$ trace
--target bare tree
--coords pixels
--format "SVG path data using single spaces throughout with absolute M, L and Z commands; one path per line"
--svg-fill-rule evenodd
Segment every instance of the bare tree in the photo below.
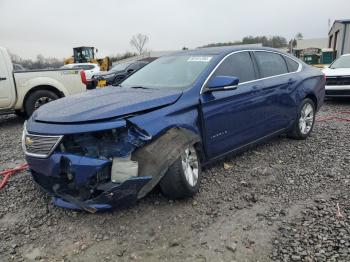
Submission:
M 131 40 L 130 41 L 130 45 L 134 47 L 140 55 L 144 52 L 144 48 L 149 39 L 147 35 L 144 35 L 140 33 L 138 34 L 133 36 Z
M 295 37 L 297 40 L 302 40 L 303 38 L 303 34 L 300 32 L 298 32 Z

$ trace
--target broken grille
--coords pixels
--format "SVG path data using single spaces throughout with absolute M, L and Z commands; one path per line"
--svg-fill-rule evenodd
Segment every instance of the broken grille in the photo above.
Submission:
M 49 157 L 52 152 L 53 152 L 61 140 L 63 136 L 50 136 L 34 135 L 26 133 L 25 134 L 23 140 L 23 147 L 26 154 L 27 155 L 41 158 L 45 158 Z

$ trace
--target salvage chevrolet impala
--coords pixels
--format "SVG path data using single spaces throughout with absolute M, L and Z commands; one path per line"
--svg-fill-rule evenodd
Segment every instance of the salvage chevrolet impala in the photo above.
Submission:
M 53 196 L 53 203 L 59 206 L 92 212 L 131 204 L 143 197 L 159 184 L 164 195 L 172 199 L 190 197 L 199 190 L 202 166 L 229 153 L 236 153 L 281 134 L 298 139 L 306 139 L 312 131 L 316 113 L 323 103 L 325 92 L 325 77 L 320 71 L 309 66 L 294 57 L 273 49 L 238 46 L 233 48 L 212 48 L 184 51 L 157 59 L 132 75 L 117 87 L 109 87 L 61 99 L 45 105 L 35 112 L 25 125 L 23 135 L 23 148 L 34 180 L 45 190 Z

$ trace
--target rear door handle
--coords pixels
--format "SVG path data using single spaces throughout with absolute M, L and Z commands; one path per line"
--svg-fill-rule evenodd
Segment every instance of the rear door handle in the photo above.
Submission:
M 3 81 L 7 79 L 6 77 L 0 77 L 0 81 Z

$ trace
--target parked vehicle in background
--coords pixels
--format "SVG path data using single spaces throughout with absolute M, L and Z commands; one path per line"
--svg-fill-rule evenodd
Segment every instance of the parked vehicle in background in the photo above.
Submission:
M 42 105 L 56 99 L 78 93 L 86 91 L 86 85 L 81 81 L 85 76 L 84 71 L 73 69 L 35 70 L 21 71 L 15 71 L 9 55 L 6 49 L 0 46 L 0 114 L 15 113 L 19 115 L 25 115 L 29 116 L 38 108 Z
M 99 73 L 100 72 L 100 68 L 99 65 L 91 63 L 78 63 L 76 64 L 68 64 L 63 66 L 62 68 L 65 69 L 81 69 L 85 71 L 86 79 L 87 81 L 91 81 L 93 76 L 94 75 Z
M 16 71 L 22 71 L 26 70 L 22 65 L 14 63 L 13 66 L 13 70 Z
M 322 70 L 326 77 L 326 97 L 350 97 L 350 53 L 342 56 L 337 59 L 328 67 Z
M 132 62 L 128 63 L 118 64 L 113 67 L 107 72 L 101 72 L 100 74 L 94 75 L 93 80 L 92 78 L 93 86 L 96 87 L 102 87 L 108 85 L 118 85 L 130 75 L 143 67 L 149 63 L 151 61 L 135 61 L 137 62 Z
M 69 64 L 86 63 L 91 63 L 99 65 L 101 71 L 109 71 L 110 61 L 109 57 L 99 58 L 95 58 L 95 54 L 99 51 L 93 47 L 81 46 L 79 47 L 74 47 L 73 50 L 73 56 L 70 57 L 64 60 L 65 65 Z
M 226 48 L 206 48 L 181 52 L 159 58 L 128 77 L 118 88 L 108 87 L 90 93 L 65 98 L 41 107 L 26 123 L 23 136 L 23 146 L 32 175 L 35 181 L 54 196 L 53 203 L 66 208 L 83 209 L 90 212 L 133 203 L 148 194 L 158 183 L 164 195 L 172 199 L 190 197 L 198 191 L 201 179 L 201 166 L 227 154 L 240 151 L 284 133 L 295 139 L 306 139 L 313 129 L 316 113 L 323 104 L 325 78 L 321 71 L 305 64 L 292 56 L 273 49 L 237 46 Z

